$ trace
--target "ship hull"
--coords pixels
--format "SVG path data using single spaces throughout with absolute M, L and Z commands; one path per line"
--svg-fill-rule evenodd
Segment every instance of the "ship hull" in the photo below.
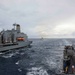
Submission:
M 25 42 L 18 42 L 18 44 L 8 46 L 2 47 L 0 48 L 0 52 L 5 52 L 5 51 L 17 49 L 30 46 L 30 45 L 32 42 L 33 41 L 29 41 Z

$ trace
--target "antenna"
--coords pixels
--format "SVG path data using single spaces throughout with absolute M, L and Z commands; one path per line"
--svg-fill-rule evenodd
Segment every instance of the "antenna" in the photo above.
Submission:
M 14 23 L 13 25 L 14 27 L 14 31 L 15 29 L 16 23 Z

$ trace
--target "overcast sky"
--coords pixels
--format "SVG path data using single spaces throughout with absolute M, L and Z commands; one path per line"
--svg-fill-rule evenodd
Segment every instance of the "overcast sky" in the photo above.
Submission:
M 21 25 L 21 31 L 25 33 L 30 37 L 28 38 L 37 37 L 42 37 L 55 38 L 59 38 L 59 37 L 63 38 L 70 37 L 68 38 L 73 37 L 75 37 L 75 0 L 0 0 L 0 30 L 3 29 L 10 29 L 12 28 L 12 24 L 15 23 L 17 23 Z

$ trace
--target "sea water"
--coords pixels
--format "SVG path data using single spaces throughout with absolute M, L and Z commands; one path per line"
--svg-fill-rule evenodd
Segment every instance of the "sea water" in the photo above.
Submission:
M 75 45 L 75 39 L 30 39 L 33 41 L 32 46 L 31 48 L 24 48 L 20 49 L 7 52 L 2 54 L 1 52 L 0 54 L 0 75 L 54 75 L 61 74 L 63 65 L 63 54 L 64 46 L 67 45 Z

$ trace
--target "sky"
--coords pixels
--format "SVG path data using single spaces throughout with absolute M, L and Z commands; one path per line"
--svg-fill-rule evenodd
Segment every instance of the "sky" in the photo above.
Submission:
M 75 0 L 0 0 L 0 32 L 3 29 L 12 29 L 13 27 L 12 25 L 15 23 L 17 23 L 21 25 L 21 31 L 27 34 L 29 38 L 38 38 L 42 37 L 47 38 L 75 38 Z

